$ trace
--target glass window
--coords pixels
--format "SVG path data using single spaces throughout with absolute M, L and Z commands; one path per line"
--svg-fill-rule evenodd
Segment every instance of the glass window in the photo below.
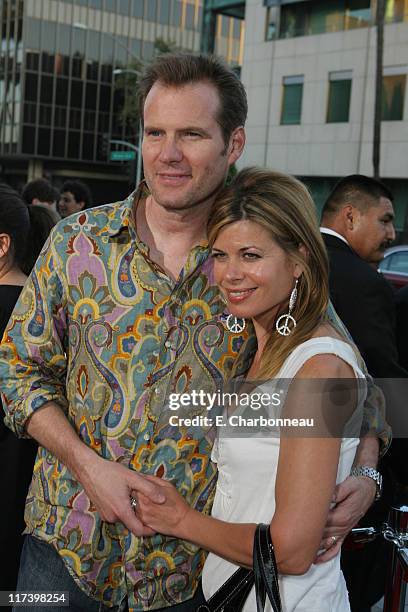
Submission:
M 301 118 L 302 98 L 303 90 L 303 76 L 294 76 L 292 77 L 284 77 L 283 82 L 283 96 L 282 100 L 281 123 L 285 125 L 294 124 L 301 124 Z
M 87 64 L 87 79 L 90 80 L 96 81 L 98 80 L 99 68 L 99 63 L 96 61 L 88 61 Z
M 30 52 L 26 52 L 26 69 L 29 70 L 38 71 L 39 67 L 39 53 Z
M 48 73 L 50 74 L 54 73 L 55 61 L 55 56 L 47 53 L 42 53 L 41 56 L 41 64 L 42 72 Z
M 72 158 L 77 159 L 79 156 L 80 133 L 81 132 L 71 131 L 70 131 L 68 135 L 68 158 Z
M 83 82 L 79 80 L 74 79 L 71 81 L 71 85 L 70 106 L 73 108 L 82 108 L 82 98 L 83 86 Z
M 398 253 L 395 253 L 385 259 L 391 260 L 388 267 L 389 271 L 408 273 L 408 252 L 402 252 Z
M 25 96 L 26 100 L 35 102 L 37 100 L 38 86 L 38 76 L 30 73 L 26 73 L 25 80 Z
M 266 23 L 265 40 L 273 40 L 276 36 L 276 30 L 277 12 L 275 7 L 268 7 L 266 17 Z M 235 36 L 235 31 L 234 34 Z
M 88 30 L 87 49 L 87 59 L 94 60 L 98 60 L 99 58 L 100 37 L 100 33 L 93 30 Z
M 170 20 L 170 0 L 160 0 L 159 9 L 159 22 L 163 24 L 168 24 Z
M 50 53 L 54 53 L 56 49 L 56 38 L 57 24 L 53 22 L 49 21 L 43 21 L 42 26 L 41 47 L 44 51 L 48 51 Z
M 150 41 L 143 41 L 143 59 L 148 60 L 152 59 L 154 55 L 155 47 L 154 48 L 154 43 Z
M 52 111 L 52 106 L 50 105 L 45 105 L 41 104 L 39 110 L 39 125 L 46 126 L 50 127 L 51 123 Z
M 143 17 L 144 9 L 144 0 L 132 0 L 131 5 L 131 15 L 134 17 L 138 18 L 142 18 Z
M 118 2 L 117 11 L 121 14 L 128 16 L 129 14 L 129 8 L 130 3 L 129 0 L 118 0 Z
M 341 72 L 332 72 L 329 76 L 329 89 L 327 113 L 327 123 L 340 122 L 349 122 L 349 115 L 351 92 L 351 86 L 352 82 L 351 75 L 351 71 L 343 71 Z
M 371 13 L 370 0 L 330 0 L 330 2 L 321 0 L 314 2 L 298 2 L 282 5 L 281 10 L 280 29 L 279 38 L 285 38 L 338 31 L 342 30 L 369 26 L 371 21 Z
M 82 151 L 82 158 L 85 159 L 89 160 L 93 160 L 94 140 L 94 134 L 91 132 L 84 132 L 83 134 Z
M 65 127 L 66 124 L 67 112 L 66 106 L 60 107 L 62 106 L 56 106 L 54 110 L 54 125 L 57 127 Z
M 43 103 L 50 104 L 52 103 L 53 89 L 53 77 L 49 76 L 42 75 L 40 89 L 40 101 Z
M 149 0 L 147 4 L 147 19 L 150 21 L 156 21 L 157 9 L 157 0 Z
M 104 5 L 105 10 L 115 12 L 116 10 L 116 0 L 104 0 L 105 2 L 105 7 Z
M 68 79 L 61 77 L 57 77 L 56 84 L 56 104 L 62 106 L 67 106 L 68 100 Z
M 51 132 L 50 128 L 39 128 L 38 133 L 38 144 L 37 151 L 39 155 L 48 156 L 50 152 Z
M 41 20 L 38 19 L 28 18 L 25 23 L 24 32 L 25 45 L 27 49 L 40 49 L 41 33 Z
M 65 157 L 65 131 L 63 130 L 54 130 L 53 152 L 53 156 L 58 157 Z
M 177 26 L 175 27 L 180 27 L 181 23 L 182 13 L 182 4 L 180 0 L 175 0 L 173 6 L 172 25 Z
M 77 109 L 71 109 L 70 111 L 69 126 L 71 129 L 78 129 L 78 131 L 81 127 L 81 110 Z
M 70 47 L 70 43 L 72 27 L 64 24 L 59 24 L 58 37 L 57 43 L 56 47 L 59 52 L 64 55 L 70 55 L 71 50 Z
M 406 83 L 406 74 L 402 75 L 389 75 L 383 77 L 382 88 L 382 120 L 390 121 L 403 120 L 403 112 Z
M 397 22 L 408 21 L 408 0 L 387 0 L 386 3 L 385 14 L 385 18 L 387 22 Z
M 37 106 L 35 103 L 29 102 L 25 102 L 24 105 L 24 123 L 36 125 L 36 112 Z
M 96 108 L 97 89 L 97 85 L 93 83 L 87 83 L 86 85 L 85 100 L 85 108 L 89 110 L 95 110 Z
M 101 84 L 100 89 L 99 110 L 102 111 L 109 112 L 110 108 L 111 88 L 110 86 L 106 85 L 102 85 Z
M 186 6 L 186 12 L 185 27 L 188 29 L 194 29 L 194 23 L 195 9 L 194 5 L 188 4 Z M 226 21 L 229 22 L 229 18 L 226 18 Z
M 23 126 L 22 145 L 22 152 L 24 153 L 33 154 L 35 147 L 35 127 L 25 125 Z

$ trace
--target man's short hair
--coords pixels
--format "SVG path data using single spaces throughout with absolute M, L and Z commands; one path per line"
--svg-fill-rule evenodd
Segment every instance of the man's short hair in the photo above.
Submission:
M 34 199 L 40 200 L 38 201 L 53 204 L 58 198 L 58 192 L 51 184 L 48 180 L 41 178 L 30 181 L 26 184 L 22 192 L 22 197 L 27 205 L 31 205 Z
M 143 121 L 143 111 L 146 98 L 152 87 L 157 82 L 170 87 L 180 87 L 191 84 L 207 81 L 215 87 L 220 99 L 220 107 L 216 118 L 221 128 L 225 144 L 228 144 L 231 134 L 236 128 L 245 125 L 248 109 L 245 89 L 238 77 L 224 62 L 215 56 L 207 55 L 196 55 L 180 53 L 161 54 L 150 64 L 146 67 L 139 83 L 138 95 L 140 116 Z
M 356 174 L 345 177 L 338 182 L 328 197 L 322 209 L 322 217 L 336 215 L 345 205 L 349 203 L 363 212 L 372 207 L 378 205 L 378 201 L 382 197 L 386 198 L 393 202 L 393 195 L 389 189 L 381 182 L 373 178 L 362 175 Z
M 61 193 L 66 192 L 72 193 L 76 201 L 79 202 L 84 201 L 84 209 L 91 207 L 92 203 L 92 199 L 91 192 L 87 185 L 80 181 L 76 180 L 65 181 L 61 189 Z

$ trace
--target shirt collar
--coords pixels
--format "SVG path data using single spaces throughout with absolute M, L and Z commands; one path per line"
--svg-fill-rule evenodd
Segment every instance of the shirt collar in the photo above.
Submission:
M 100 234 L 115 236 L 119 234 L 124 228 L 128 228 L 129 225 L 134 226 L 133 213 L 135 205 L 136 203 L 136 207 L 140 200 L 148 196 L 150 193 L 144 180 L 139 185 L 124 201 L 120 202 L 121 206 L 119 208 L 114 206 L 108 216 L 108 220 L 105 226 L 100 232 Z
M 349 246 L 350 246 L 346 239 L 342 235 L 335 231 L 329 228 L 324 227 L 320 227 L 320 230 L 322 234 L 325 234 L 333 236 L 341 240 Z

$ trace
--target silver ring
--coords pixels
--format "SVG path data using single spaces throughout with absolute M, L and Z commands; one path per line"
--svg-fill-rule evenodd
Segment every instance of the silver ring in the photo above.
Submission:
M 336 545 L 337 541 L 338 538 L 335 536 L 331 536 L 332 543 L 330 547 L 332 547 Z
M 131 496 L 130 499 L 130 503 L 132 507 L 133 510 L 135 510 L 138 504 L 137 499 L 135 497 Z

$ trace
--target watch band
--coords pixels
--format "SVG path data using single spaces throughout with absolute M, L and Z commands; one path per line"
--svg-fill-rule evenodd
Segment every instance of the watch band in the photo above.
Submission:
M 381 497 L 382 489 L 382 474 L 375 469 L 371 467 L 365 466 L 356 466 L 351 469 L 350 476 L 362 476 L 370 478 L 376 483 L 377 487 L 375 499 L 377 501 Z

